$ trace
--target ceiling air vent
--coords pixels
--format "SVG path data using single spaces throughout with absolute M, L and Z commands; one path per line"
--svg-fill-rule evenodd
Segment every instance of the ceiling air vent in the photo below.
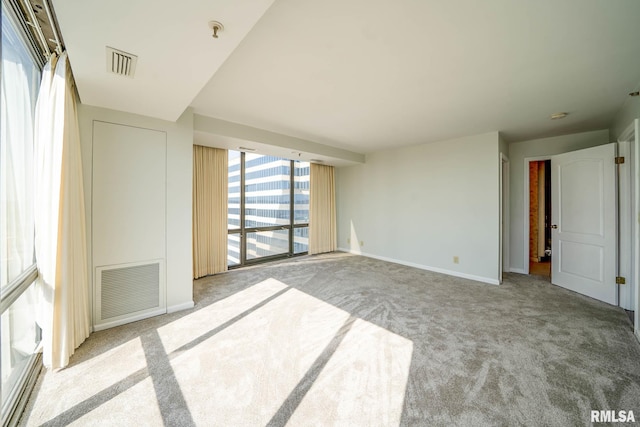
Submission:
M 129 53 L 106 46 L 106 50 L 107 72 L 132 78 L 135 72 L 137 61 L 137 56 Z

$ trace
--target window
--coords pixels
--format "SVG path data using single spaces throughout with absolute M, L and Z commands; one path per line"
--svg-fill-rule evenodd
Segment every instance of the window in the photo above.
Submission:
M 281 158 L 251 153 L 242 153 L 229 150 L 228 179 L 228 265 L 231 267 L 262 259 L 268 259 L 306 253 L 308 248 L 309 186 L 309 163 L 293 161 Z
M 308 252 L 309 222 L 310 166 L 307 162 L 294 162 L 294 221 L 295 225 L 294 232 L 294 254 L 304 253 Z
M 40 331 L 35 322 L 35 288 L 34 281 L 37 276 L 34 254 L 34 203 L 33 172 L 34 168 L 33 135 L 35 103 L 41 75 L 41 70 L 31 54 L 22 32 L 3 1 L 2 6 L 2 37 L 0 87 L 0 265 L 0 287 L 1 315 L 0 356 L 2 387 L 2 420 L 4 425 L 11 413 L 21 389 L 25 384 L 27 375 L 35 365 L 35 352 L 40 340 Z
M 1 124 L 0 183 L 2 194 L 2 202 L 0 214 L 0 234 L 2 243 L 0 255 L 1 262 L 0 285 L 4 292 L 8 285 L 30 266 L 34 263 L 34 252 L 33 153 L 33 130 L 35 103 L 40 76 L 40 72 L 9 20 L 3 3 L 2 12 L 2 29 Z

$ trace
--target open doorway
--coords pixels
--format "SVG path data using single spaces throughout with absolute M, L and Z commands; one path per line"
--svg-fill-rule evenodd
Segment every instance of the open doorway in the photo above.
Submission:
M 620 234 L 629 236 L 629 230 L 619 230 L 618 225 L 631 224 L 637 213 L 629 214 L 629 208 L 617 209 L 619 187 L 626 188 L 623 180 L 617 185 L 617 176 L 628 176 L 630 163 L 623 162 L 618 143 L 610 143 L 545 157 L 525 158 L 524 180 L 525 222 L 524 263 L 527 274 L 542 274 L 546 276 L 546 272 L 535 271 L 551 255 L 551 264 L 543 266 L 551 269 L 551 280 L 553 284 L 607 303 L 629 309 L 633 296 L 623 283 L 629 272 L 624 254 L 629 255 L 628 244 L 620 246 Z M 548 242 L 549 233 L 552 237 L 550 248 L 540 245 L 542 238 Z M 546 172 L 550 163 L 538 163 L 551 158 L 551 178 Z M 621 191 L 622 199 L 630 200 L 629 191 Z M 551 202 L 547 204 L 549 188 L 551 193 Z M 623 218 L 627 211 L 627 221 Z M 544 200 L 545 210 L 541 206 Z M 540 253 L 541 246 L 545 252 Z
M 544 277 L 551 281 L 551 207 L 551 160 L 529 161 L 529 274 Z

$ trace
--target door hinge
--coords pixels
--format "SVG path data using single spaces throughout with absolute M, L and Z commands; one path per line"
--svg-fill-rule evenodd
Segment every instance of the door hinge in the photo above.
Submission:
M 625 160 L 626 159 L 622 156 L 618 156 L 620 157 L 615 157 L 615 164 L 624 164 Z
M 616 284 L 622 285 L 626 284 L 626 280 L 625 277 L 617 276 L 616 279 Z

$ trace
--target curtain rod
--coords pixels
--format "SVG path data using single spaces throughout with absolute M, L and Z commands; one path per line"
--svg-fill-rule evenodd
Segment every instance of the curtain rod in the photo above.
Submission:
M 33 27 L 42 47 L 46 62 L 53 54 L 48 44 L 32 5 L 31 0 L 22 0 L 29 17 L 25 21 L 29 26 Z M 55 39 L 49 40 L 56 44 L 55 54 L 61 55 L 64 50 L 62 39 L 58 30 L 57 22 L 48 0 L 42 0 L 50 27 Z M 74 93 L 78 102 L 81 102 L 81 100 L 75 78 L 71 69 L 71 79 Z
M 60 56 L 63 50 L 57 28 L 57 22 L 53 17 L 51 9 L 50 9 L 48 0 L 42 0 L 44 5 L 49 23 L 51 27 L 55 39 L 56 47 L 56 51 Z
M 29 15 L 29 19 L 25 21 L 28 25 L 34 28 L 38 37 L 39 41 L 41 45 L 44 50 L 45 55 L 47 59 L 51 54 L 49 47 L 40 25 L 33 9 L 31 5 L 29 0 L 23 0 L 27 14 Z
M 23 0 L 27 12 L 29 16 L 28 24 L 34 28 L 44 51 L 44 53 L 47 59 L 52 55 L 52 53 L 34 10 L 34 8 L 30 0 Z M 58 32 L 57 25 L 48 2 L 48 0 L 42 0 L 49 24 L 55 39 L 50 40 L 56 44 L 55 52 L 59 55 L 62 53 L 63 49 Z

